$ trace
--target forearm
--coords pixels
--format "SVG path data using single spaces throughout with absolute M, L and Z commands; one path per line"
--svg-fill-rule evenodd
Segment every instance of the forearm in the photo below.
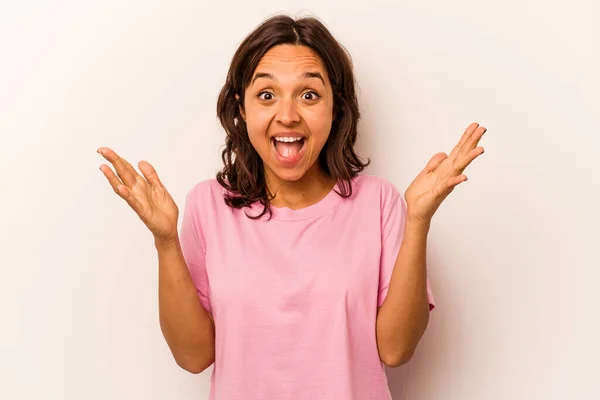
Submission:
M 409 361 L 429 322 L 429 307 L 427 293 L 426 249 L 429 224 L 422 223 L 407 220 L 404 236 L 392 274 L 387 295 L 378 313 L 376 327 L 378 347 L 380 356 L 388 366 L 397 366 Z
M 155 243 L 158 252 L 159 266 L 159 313 L 161 330 L 178 365 L 191 372 L 199 373 L 214 362 L 214 327 L 209 315 L 203 307 L 199 300 L 196 288 L 191 278 L 181 250 L 179 240 L 169 243 Z

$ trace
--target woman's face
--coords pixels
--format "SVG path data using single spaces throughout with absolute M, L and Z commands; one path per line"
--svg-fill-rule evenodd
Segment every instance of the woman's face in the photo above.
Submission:
M 247 126 L 249 138 L 264 164 L 267 181 L 296 181 L 303 177 L 309 170 L 311 174 L 321 172 L 317 159 L 330 133 L 333 117 L 333 95 L 329 79 L 320 59 L 309 47 L 292 45 L 279 45 L 270 49 L 261 59 L 245 92 L 244 107 L 240 110 Z

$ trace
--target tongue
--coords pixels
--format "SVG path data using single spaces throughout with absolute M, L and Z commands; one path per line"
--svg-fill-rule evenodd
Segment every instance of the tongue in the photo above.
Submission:
M 294 142 L 276 142 L 275 148 L 278 153 L 283 157 L 287 158 L 291 158 L 297 155 L 301 149 L 302 145 L 300 141 L 296 141 Z

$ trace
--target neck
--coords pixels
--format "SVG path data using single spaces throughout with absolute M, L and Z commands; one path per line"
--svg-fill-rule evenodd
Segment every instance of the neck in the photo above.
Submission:
M 335 184 L 335 179 L 325 172 L 316 162 L 314 167 L 298 180 L 294 181 L 286 181 L 279 178 L 270 171 L 266 171 L 265 175 L 267 188 L 272 197 L 271 204 L 275 207 L 287 207 L 293 209 L 300 209 L 314 204 L 318 202 L 322 199 L 331 191 Z

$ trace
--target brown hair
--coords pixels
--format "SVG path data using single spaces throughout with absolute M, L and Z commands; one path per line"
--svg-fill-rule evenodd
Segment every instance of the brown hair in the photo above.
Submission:
M 261 218 L 270 208 L 270 201 L 266 185 L 263 162 L 249 140 L 246 124 L 240 113 L 239 104 L 244 105 L 244 93 L 261 58 L 272 47 L 283 44 L 303 45 L 312 49 L 322 60 L 333 89 L 335 118 L 332 123 L 330 134 L 318 158 L 321 167 L 337 181 L 341 191 L 339 196 L 348 197 L 352 194 L 351 179 L 364 169 L 370 161 L 363 162 L 353 149 L 357 138 L 357 126 L 360 115 L 356 94 L 352 62 L 349 54 L 336 40 L 321 21 L 314 17 L 303 17 L 296 20 L 286 15 L 277 15 L 264 21 L 243 40 L 234 55 L 227 76 L 226 81 L 219 95 L 217 105 L 217 114 L 226 133 L 225 147 L 221 155 L 224 167 L 216 176 L 217 181 L 229 192 L 225 197 L 225 203 L 232 208 L 246 207 L 258 200 L 264 207 L 263 212 L 254 218 Z

